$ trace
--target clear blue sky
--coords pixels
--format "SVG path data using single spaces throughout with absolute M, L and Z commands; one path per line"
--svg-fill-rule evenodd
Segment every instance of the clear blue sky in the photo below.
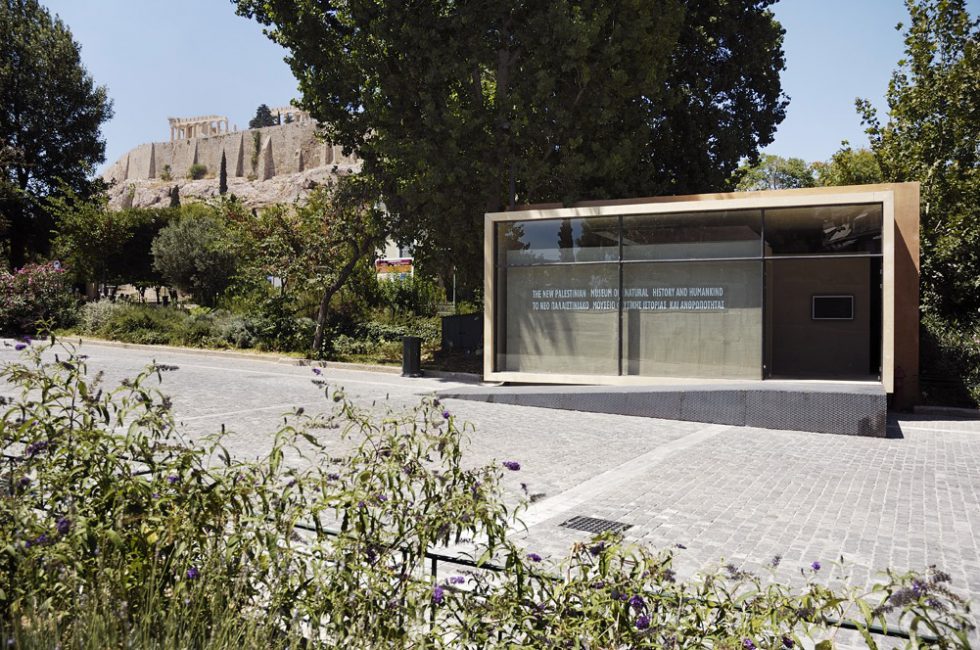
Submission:
M 284 51 L 264 37 L 258 24 L 236 16 L 230 0 L 41 0 L 51 11 L 60 15 L 82 46 L 82 60 L 98 83 L 107 85 L 114 103 L 115 117 L 103 127 L 107 142 L 107 164 L 138 144 L 169 139 L 166 117 L 210 114 L 227 115 L 232 123 L 243 129 L 259 104 L 284 105 L 297 94 L 295 81 L 283 60 Z M 845 138 L 857 147 L 867 143 L 853 104 L 857 96 L 869 98 L 880 108 L 890 75 L 902 53 L 902 36 L 893 27 L 907 18 L 902 0 L 781 0 L 773 9 L 786 30 L 785 46 L 788 69 L 783 74 L 783 88 L 791 99 L 786 118 L 766 152 L 812 160 L 827 160 Z M 972 15 L 980 12 L 980 0 L 968 0 Z

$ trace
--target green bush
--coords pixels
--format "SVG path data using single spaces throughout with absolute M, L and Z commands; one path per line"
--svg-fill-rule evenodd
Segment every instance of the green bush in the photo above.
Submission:
M 568 557 L 553 564 L 515 545 L 509 537 L 524 503 L 513 504 L 500 485 L 504 473 L 521 470 L 513 459 L 475 467 L 463 462 L 464 426 L 437 400 L 426 398 L 411 412 L 380 414 L 354 406 L 341 390 L 313 377 L 334 410 L 318 417 L 295 412 L 269 440 L 268 454 L 251 463 L 229 455 L 219 434 L 202 446 L 180 436 L 166 399 L 150 383 L 178 367 L 154 366 L 115 387 L 88 377 L 84 360 L 69 347 L 38 345 L 19 363 L 0 368 L 0 376 L 19 396 L 0 406 L 0 443 L 11 458 L 7 478 L 13 498 L 0 499 L 0 542 L 5 570 L 0 571 L 0 634 L 18 647 L 346 648 L 790 648 L 817 642 L 817 649 L 832 648 L 838 620 L 854 622 L 873 648 L 868 624 L 904 625 L 911 630 L 910 647 L 969 648 L 969 607 L 949 589 L 949 577 L 935 568 L 923 575 L 892 574 L 868 592 L 819 585 L 817 563 L 805 569 L 806 585 L 794 588 L 732 568 L 683 580 L 674 575 L 672 550 L 653 552 L 608 534 L 574 546 Z M 478 568 L 436 578 L 429 573 L 429 549 L 462 542 L 472 547 Z
M 97 335 L 104 331 L 121 310 L 129 308 L 127 303 L 118 303 L 108 300 L 99 300 L 86 303 L 80 308 L 77 328 L 80 332 L 91 335 Z
M 280 319 L 264 316 L 246 316 L 233 314 L 223 310 L 211 311 L 199 308 L 188 310 L 183 308 L 131 303 L 101 301 L 86 304 L 82 308 L 77 330 L 81 334 L 132 343 L 214 348 L 253 348 L 283 351 L 307 351 L 315 323 L 309 319 L 284 316 Z
M 191 180 L 199 180 L 204 178 L 208 171 L 207 167 L 205 165 L 198 163 L 194 163 L 189 168 L 187 174 L 187 178 Z
M 424 316 L 434 316 L 437 312 L 439 305 L 446 297 L 442 288 L 433 281 L 420 275 L 411 275 L 403 279 L 378 281 L 379 291 L 383 304 L 389 309 L 392 314 Z
M 980 323 L 973 325 L 948 321 L 935 314 L 924 314 L 921 321 L 920 380 L 923 399 L 926 403 L 976 408 L 980 406 Z
M 188 315 L 180 309 L 136 304 L 127 305 L 118 305 L 117 309 L 110 312 L 109 318 L 98 331 L 88 332 L 109 339 L 142 344 L 174 344 L 175 333 L 179 331 Z
M 15 335 L 34 334 L 46 327 L 56 328 L 71 324 L 77 316 L 77 304 L 72 292 L 68 274 L 61 268 L 53 263 L 27 265 L 11 273 L 0 270 L 0 334 Z

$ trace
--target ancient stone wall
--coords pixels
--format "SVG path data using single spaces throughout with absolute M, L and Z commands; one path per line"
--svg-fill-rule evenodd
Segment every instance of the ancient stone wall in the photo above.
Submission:
M 341 147 L 324 143 L 316 137 L 316 124 L 307 123 L 292 123 L 170 142 L 143 144 L 131 150 L 106 170 L 102 177 L 107 181 L 121 183 L 125 181 L 159 179 L 168 171 L 173 179 L 186 177 L 192 164 L 201 164 L 207 168 L 207 175 L 218 176 L 222 152 L 226 155 L 227 176 L 267 180 L 275 176 L 292 174 L 320 167 L 355 164 L 358 160 L 353 156 L 346 157 L 342 155 Z

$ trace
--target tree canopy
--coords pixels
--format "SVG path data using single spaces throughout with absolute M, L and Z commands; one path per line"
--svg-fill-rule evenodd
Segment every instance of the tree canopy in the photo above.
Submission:
M 802 159 L 793 157 L 787 158 L 770 154 L 763 154 L 756 165 L 751 165 L 746 162 L 738 171 L 739 179 L 736 189 L 740 191 L 772 190 L 813 187 L 817 184 L 813 166 Z
M 476 287 L 482 275 L 482 214 L 518 203 L 554 202 L 728 189 L 740 159 L 755 159 L 759 147 L 769 143 L 786 107 L 778 76 L 784 65 L 781 28 L 768 9 L 774 0 L 628 0 L 577 2 L 415 2 L 291 0 L 235 0 L 240 13 L 267 25 L 270 37 L 291 51 L 287 60 L 300 83 L 301 106 L 320 122 L 327 138 L 361 155 L 365 172 L 380 184 L 397 240 L 416 242 L 417 262 L 445 276 L 455 266 L 462 284 Z
M 869 100 L 858 100 L 857 107 L 866 125 L 873 151 L 885 180 L 892 182 L 920 181 L 922 194 L 922 207 L 920 232 L 923 306 L 948 318 L 980 321 L 980 140 L 980 20 L 969 15 L 964 0 L 906 0 L 911 20 L 905 31 L 905 55 L 894 72 L 887 91 L 888 119 L 883 124 Z
M 786 158 L 777 155 L 763 154 L 755 165 L 745 161 L 736 172 L 737 183 L 736 190 L 743 191 L 774 190 L 815 187 L 871 184 L 883 182 L 882 174 L 874 153 L 868 148 L 853 150 L 847 141 L 843 141 L 840 149 L 826 162 L 820 161 L 809 163 L 802 159 L 794 157 Z
M 19 267 L 31 256 L 47 252 L 52 221 L 45 199 L 60 192 L 65 187 L 82 196 L 90 195 L 94 186 L 91 177 L 95 166 L 104 161 L 105 143 L 100 134 L 100 125 L 112 116 L 112 110 L 105 86 L 97 86 L 82 64 L 80 58 L 80 47 L 65 24 L 34 0 L 0 0 L 0 258 L 6 253 L 8 264 Z

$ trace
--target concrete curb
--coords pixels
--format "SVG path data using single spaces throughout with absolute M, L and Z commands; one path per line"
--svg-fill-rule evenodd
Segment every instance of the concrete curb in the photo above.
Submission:
M 950 417 L 965 419 L 980 419 L 980 409 L 975 409 L 956 407 L 918 405 L 913 408 L 914 415 L 926 415 Z
M 210 357 L 241 359 L 296 366 L 312 366 L 335 369 L 401 375 L 401 368 L 397 366 L 388 366 L 347 362 L 311 360 L 307 358 L 285 357 L 278 356 L 274 353 L 250 352 L 231 350 L 221 350 L 149 344 L 138 344 L 87 337 L 61 337 L 68 341 L 76 341 L 82 344 L 129 349 L 164 352 Z M 474 383 L 482 383 L 482 376 L 476 374 L 423 369 L 423 377 L 453 379 L 461 382 Z

